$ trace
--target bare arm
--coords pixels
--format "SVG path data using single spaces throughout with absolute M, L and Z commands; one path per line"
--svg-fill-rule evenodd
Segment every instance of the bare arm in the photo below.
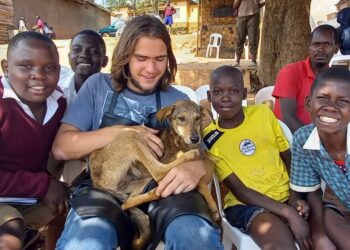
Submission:
M 128 127 L 117 125 L 104 128 L 93 131 L 89 131 L 85 132 L 81 131 L 73 126 L 63 123 L 57 133 L 53 146 L 53 153 L 55 158 L 60 160 L 64 160 L 79 159 L 85 157 L 94 151 L 105 146 L 109 143 L 125 128 L 132 128 L 138 131 L 144 135 L 147 139 L 147 143 L 158 156 L 162 155 L 163 150 L 163 146 L 161 141 L 156 135 L 159 131 L 140 126 Z
M 307 199 L 309 203 L 311 208 L 310 223 L 312 235 L 313 245 L 314 243 L 314 249 L 326 250 L 335 250 L 336 248 L 326 234 L 326 232 L 324 226 L 324 211 L 322 197 L 322 193 L 321 189 L 319 189 L 313 192 L 307 193 Z
M 291 99 L 287 98 L 279 98 L 280 103 L 281 107 L 282 120 L 283 120 L 293 133 L 298 129 L 305 125 L 297 118 L 296 114 L 297 108 L 297 104 L 296 100 Z
M 288 175 L 290 175 L 291 163 L 291 152 L 288 148 L 288 150 L 281 152 L 280 151 L 280 156 L 285 165 L 286 169 L 288 173 Z
M 256 191 L 245 186 L 233 172 L 223 181 L 234 195 L 243 203 L 257 206 L 262 207 L 278 215 L 288 221 L 289 226 L 295 238 L 302 249 L 311 249 L 311 244 L 309 236 L 309 228 L 307 222 L 303 218 L 299 216 L 296 210 L 292 207 L 284 203 L 278 202 Z
M 201 179 L 208 183 L 211 181 L 213 173 L 213 163 L 209 160 L 197 160 L 195 161 L 186 162 L 176 167 L 169 172 L 158 184 L 157 193 L 163 197 L 167 197 L 172 194 L 177 194 L 190 191 L 194 189 L 198 184 Z

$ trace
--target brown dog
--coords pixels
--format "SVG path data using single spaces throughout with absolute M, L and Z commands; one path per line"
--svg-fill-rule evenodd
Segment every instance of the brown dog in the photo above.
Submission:
M 183 162 L 199 159 L 200 155 L 199 149 L 201 140 L 202 122 L 210 116 L 209 111 L 188 100 L 182 100 L 157 112 L 157 120 L 169 119 L 169 127 L 160 132 L 160 137 L 165 147 L 163 156 L 158 161 L 142 136 L 136 131 L 131 128 L 123 130 L 109 145 L 92 153 L 89 164 L 94 187 L 109 191 L 115 196 L 123 202 L 122 208 L 125 210 L 130 208 L 130 212 L 137 225 L 140 234 L 134 239 L 133 246 L 136 249 L 141 249 L 146 243 L 150 235 L 150 231 L 148 217 L 139 209 L 135 207 L 144 203 L 159 199 L 154 189 L 144 194 L 142 192 L 147 184 L 152 178 L 158 182 L 174 167 Z M 206 201 L 214 219 L 218 220 L 218 210 L 205 182 L 201 180 L 197 187 L 198 191 L 202 194 Z

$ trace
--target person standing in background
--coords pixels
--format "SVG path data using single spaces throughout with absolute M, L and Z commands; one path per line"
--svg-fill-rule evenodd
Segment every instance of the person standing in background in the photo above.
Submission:
M 259 0 L 235 0 L 233 4 L 234 13 L 238 12 L 237 23 L 237 35 L 236 58 L 236 63 L 232 66 L 240 66 L 240 59 L 242 55 L 245 41 L 247 36 L 248 36 L 250 55 L 251 53 L 252 63 L 248 66 L 257 66 L 257 62 L 256 62 L 259 43 L 260 32 L 259 28 L 260 18 L 260 8 L 264 6 L 266 2 Z
M 44 33 L 43 28 L 44 30 L 44 23 L 40 17 L 41 16 L 37 16 L 35 17 L 36 19 L 36 23 L 32 28 L 33 30 L 42 34 Z
M 173 18 L 172 16 L 176 13 L 176 9 L 172 6 L 170 5 L 170 1 L 167 1 L 164 11 L 165 18 L 164 19 L 164 24 L 169 27 L 168 32 L 169 30 L 169 34 L 171 34 L 171 29 L 173 22 Z
M 24 17 L 20 17 L 19 24 L 19 32 L 27 31 L 26 24 Z

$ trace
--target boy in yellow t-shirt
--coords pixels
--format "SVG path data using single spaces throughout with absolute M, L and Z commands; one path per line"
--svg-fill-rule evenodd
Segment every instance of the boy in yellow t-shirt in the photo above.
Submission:
M 204 131 L 204 141 L 208 149 L 209 154 L 215 158 L 215 170 L 218 176 L 230 190 L 225 199 L 225 213 L 230 223 L 250 235 L 263 250 L 268 246 L 278 249 L 296 249 L 295 239 L 302 249 L 310 249 L 308 223 L 299 215 L 297 210 L 286 203 L 289 197 L 289 179 L 288 174 L 290 167 L 290 152 L 288 143 L 281 129 L 277 120 L 270 109 L 264 105 L 258 105 L 242 107 L 242 100 L 246 98 L 247 93 L 243 83 L 243 75 L 239 70 L 231 66 L 222 66 L 212 72 L 210 82 L 210 89 L 208 93 L 208 99 L 212 104 L 219 116 L 216 122 L 211 123 Z

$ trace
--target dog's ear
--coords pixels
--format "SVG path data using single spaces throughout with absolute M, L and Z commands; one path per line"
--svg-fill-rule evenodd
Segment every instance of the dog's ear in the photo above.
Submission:
M 161 121 L 166 119 L 170 117 L 173 112 L 175 108 L 174 104 L 169 106 L 164 108 L 160 110 L 156 113 L 156 116 L 157 120 Z
M 201 116 L 201 128 L 202 130 L 208 126 L 213 120 L 213 116 L 211 111 L 208 109 L 204 107 L 200 106 Z

